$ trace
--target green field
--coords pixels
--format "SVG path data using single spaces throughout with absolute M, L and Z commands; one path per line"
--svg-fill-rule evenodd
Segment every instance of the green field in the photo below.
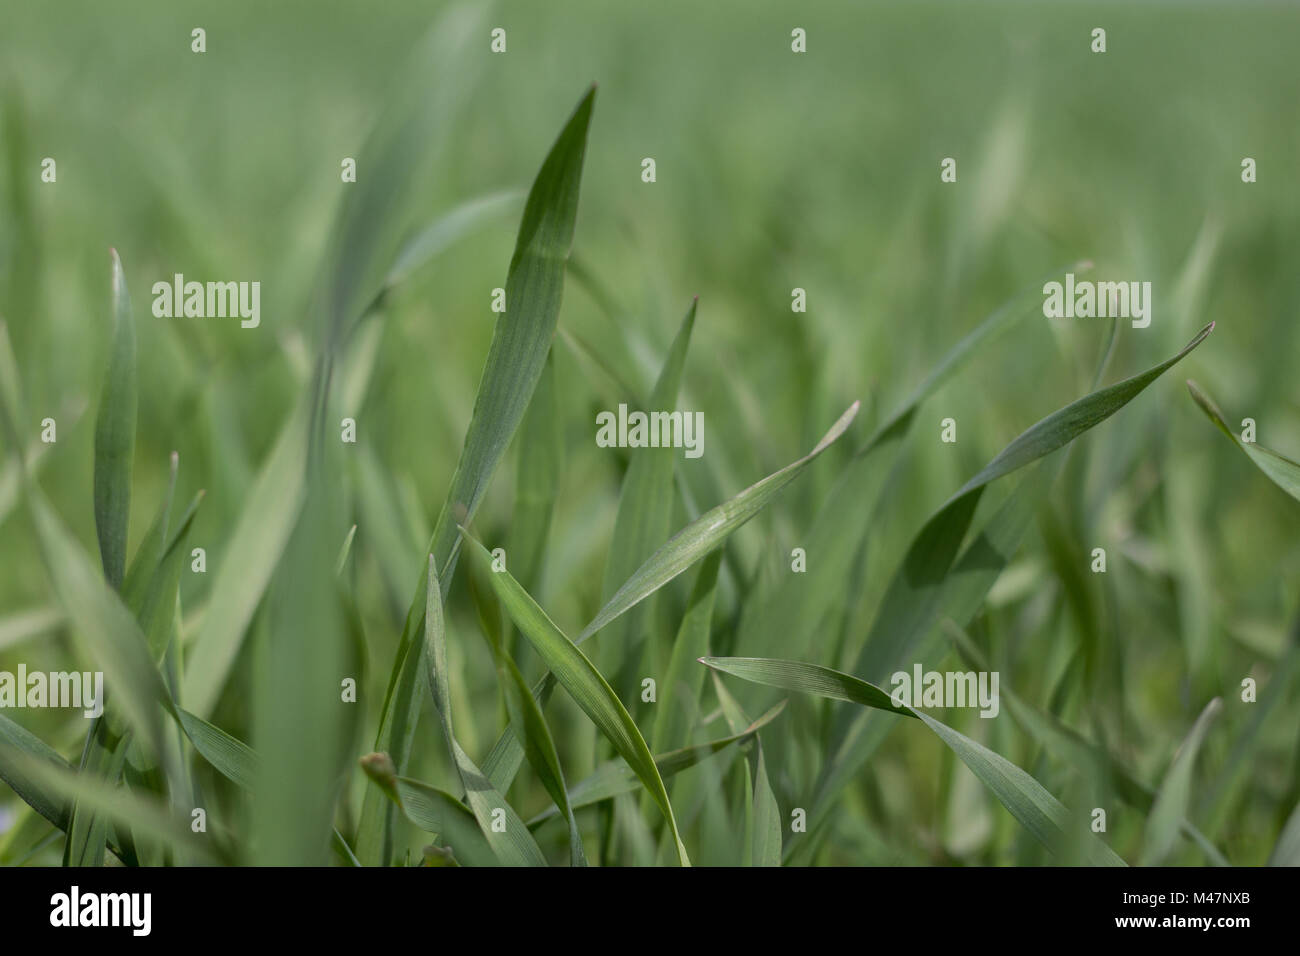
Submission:
M 963 865 L 1300 863 L 1300 381 L 1297 6 L 1282 4 L 651 3 L 473 4 L 298 2 L 188 9 L 167 2 L 77 3 L 4 5 L 0 63 L 0 863 L 107 864 Z M 998 672 L 998 715 L 951 705 L 888 713 L 892 673 Z M 701 454 L 600 443 L 597 417 L 620 408 L 702 413 Z M 1150 282 L 1150 321 L 1044 317 L 1044 283 Z M 104 671 L 106 713 L 5 705 L 3 674 Z M 259 317 L 158 315 L 175 279 L 260 283 Z

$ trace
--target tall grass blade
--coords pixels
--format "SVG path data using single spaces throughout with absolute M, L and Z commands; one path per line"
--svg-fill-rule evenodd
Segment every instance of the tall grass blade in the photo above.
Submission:
M 690 866 L 685 846 L 682 842 L 664 784 L 647 745 L 626 709 L 594 665 L 554 623 L 506 571 L 489 572 L 493 586 L 519 631 L 528 639 L 551 672 L 643 782 L 667 821 L 676 846 L 678 862 L 683 866 Z M 493 560 L 485 548 L 462 529 L 471 552 L 489 569 Z
M 113 589 L 120 589 L 125 571 L 130 500 L 130 488 L 137 414 L 136 346 L 130 298 L 117 250 L 111 250 L 113 331 L 111 353 L 96 420 L 94 444 L 94 512 L 101 557 L 105 578 Z
M 1073 824 L 1066 808 L 1030 775 L 1001 756 L 920 710 L 896 705 L 889 695 L 874 685 L 838 671 L 818 665 L 783 660 L 740 658 L 705 658 L 701 662 L 719 671 L 759 684 L 844 701 L 919 719 L 937 735 L 972 771 L 1022 825 L 1051 851 L 1056 852 L 1071 838 L 1067 828 Z M 1089 842 L 1089 860 L 1096 865 L 1124 865 L 1124 861 L 1094 836 Z

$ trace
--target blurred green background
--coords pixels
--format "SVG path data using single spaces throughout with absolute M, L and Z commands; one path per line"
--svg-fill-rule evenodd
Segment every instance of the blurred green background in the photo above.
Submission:
M 1193 356 L 1093 433 L 990 598 L 977 628 L 1007 686 L 1045 709 L 1073 648 L 1099 645 L 1110 662 L 1102 675 L 1068 677 L 1055 706 L 1070 725 L 1101 734 L 1139 779 L 1156 786 L 1199 711 L 1216 694 L 1227 704 L 1199 759 L 1191 817 L 1234 863 L 1263 863 L 1300 794 L 1296 684 L 1288 633 L 1300 605 L 1300 509 L 1217 434 L 1188 397 L 1182 380 L 1196 377 L 1236 421 L 1253 416 L 1263 445 L 1300 454 L 1300 382 L 1295 375 L 1300 254 L 1298 7 L 1279 4 L 662 3 L 498 3 L 484 22 L 507 29 L 508 53 L 492 56 L 486 29 L 466 56 L 464 107 L 421 166 L 406 209 L 412 229 L 470 197 L 526 186 L 583 89 L 598 82 L 573 256 L 555 349 L 565 460 L 537 599 L 570 635 L 595 614 L 625 459 L 594 446 L 594 413 L 649 389 L 692 295 L 700 304 L 679 407 L 705 412 L 705 456 L 676 466 L 701 507 L 711 506 L 804 453 L 854 398 L 864 402 L 852 432 L 735 539 L 734 556 L 758 589 L 781 573 L 850 454 L 953 344 L 1001 303 L 1029 290 L 1029 314 L 924 405 L 860 561 L 845 569 L 843 613 L 812 644 L 817 662 L 848 667 L 910 537 L 959 485 L 1030 424 L 1086 392 L 1106 331 L 1102 319 L 1043 319 L 1032 290 L 1079 258 L 1096 262 L 1091 278 L 1152 282 L 1155 320 L 1145 331 L 1121 325 L 1110 382 L 1167 358 L 1211 320 L 1217 329 Z M 5 4 L 0 42 L 0 308 L 19 360 L 34 442 L 42 416 L 59 420 L 38 480 L 91 555 L 95 552 L 91 481 L 94 410 L 109 348 L 109 247 L 119 250 L 135 305 L 141 390 L 130 540 L 138 541 L 165 486 L 168 453 L 180 453 L 178 500 L 208 490 L 191 538 L 208 551 L 208 575 L 184 574 L 185 635 L 191 636 L 245 495 L 309 370 L 323 262 L 342 194 L 340 159 L 358 156 L 441 5 L 423 2 Z M 374 369 L 356 416 L 360 449 L 341 481 L 354 488 L 364 458 L 377 466 L 384 502 L 349 501 L 357 531 L 355 584 L 369 644 L 354 750 L 367 752 L 426 539 L 452 477 L 492 332 L 491 289 L 504 284 L 520 207 L 515 205 L 395 288 L 373 328 Z M 1043 853 L 935 739 L 910 731 L 893 735 L 840 800 L 808 863 L 1043 863 Z M 17 494 L 14 449 L 3 448 L 0 494 L 0 669 L 73 667 L 69 640 Z M 449 600 L 460 743 L 480 759 L 504 725 L 492 663 L 461 579 Z M 817 775 L 828 704 L 797 699 L 762 738 L 785 819 Z M 149 286 L 178 272 L 193 280 L 261 280 L 262 327 L 245 332 L 234 319 L 154 319 Z M 1067 804 L 1088 788 L 1010 724 L 953 712 L 957 726 L 1030 771 Z M 708 805 L 709 776 L 734 765 L 721 761 L 690 784 L 704 801 L 687 838 L 700 862 L 728 862 L 731 816 Z M 570 783 L 601 756 L 589 723 L 559 694 L 551 709 Z M 508 535 L 515 482 L 509 455 L 475 523 L 487 543 Z M 9 714 L 73 757 L 86 724 L 64 711 Z M 242 659 L 214 722 L 248 740 L 248 659 Z M 425 716 L 415 776 L 450 783 L 434 720 Z M 1123 855 L 1141 843 L 1142 814 L 1115 805 L 1108 840 Z M 1259 727 L 1238 689 L 1247 675 L 1279 701 Z M 510 795 L 525 817 L 546 807 L 546 793 L 525 772 Z M 674 630 L 693 575 L 683 576 L 660 599 L 661 626 Z M 1063 552 L 1085 568 L 1092 547 L 1107 548 L 1109 573 L 1071 583 Z M 725 576 L 715 628 L 738 616 L 740 580 Z M 538 837 L 561 860 L 564 828 L 552 825 Z M 2 791 L 0 830 L 18 821 L 18 802 Z M 957 418 L 958 443 L 939 442 L 939 421 Z M 39 182 L 44 156 L 57 159 L 58 184 Z M 1091 28 L 1107 29 L 1107 53 L 1089 52 Z M 790 53 L 791 28 L 807 30 L 808 53 Z M 958 182 L 939 182 L 942 158 L 957 158 Z M 808 313 L 791 314 L 791 288 L 807 290 Z M 207 29 L 207 53 L 190 52 L 190 29 Z M 1258 183 L 1240 181 L 1245 156 L 1258 161 Z M 641 182 L 642 158 L 656 159 L 657 183 Z M 605 376 L 567 334 L 617 372 Z M 1187 843 L 1173 861 L 1205 862 Z M 344 804 L 359 803 L 359 773 Z

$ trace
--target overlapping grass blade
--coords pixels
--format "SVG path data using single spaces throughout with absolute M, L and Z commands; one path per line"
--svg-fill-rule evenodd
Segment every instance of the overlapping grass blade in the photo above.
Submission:
M 654 759 L 662 779 L 666 781 L 731 746 L 752 739 L 759 730 L 773 721 L 785 709 L 786 703 L 783 699 L 738 733 L 699 744 L 684 747 L 656 755 Z M 642 781 L 627 763 L 620 758 L 602 764 L 590 775 L 571 788 L 568 795 L 571 804 L 575 810 L 596 804 L 643 787 Z M 528 821 L 528 826 L 533 827 L 557 815 L 557 810 L 553 805 Z
M 557 807 L 564 815 L 569 829 L 571 866 L 586 866 L 587 862 L 578 826 L 569 801 L 562 768 L 552 735 L 541 708 L 515 662 L 503 645 L 502 636 L 490 627 L 483 627 L 484 632 L 495 661 L 499 682 L 516 738 L 522 742 L 526 758 Z
M 670 535 L 674 495 L 673 474 L 678 451 L 669 447 L 644 449 L 632 456 L 623 481 L 605 569 L 602 600 L 609 600 L 621 584 L 638 569 Z M 602 643 L 615 675 L 614 686 L 622 699 L 631 698 L 645 635 L 642 621 L 648 605 L 642 604 L 632 608 L 610 626 L 611 631 Z M 698 300 L 693 300 L 671 345 L 644 412 L 676 409 L 684 365 L 696 316 Z
M 361 765 L 368 776 L 409 821 L 424 831 L 437 835 L 441 843 L 458 855 L 458 860 L 473 866 L 498 866 L 499 860 L 481 831 L 473 813 L 449 793 L 416 780 L 397 776 L 390 757 L 377 752 L 362 758 Z
M 1203 341 L 1214 326 L 1212 322 L 1173 357 L 1120 383 L 1090 393 L 1036 423 L 1009 444 L 944 504 L 917 533 L 890 583 L 853 669 L 881 681 L 895 669 L 908 663 L 907 655 L 916 653 L 922 640 L 934 641 L 933 631 L 942 616 L 964 624 L 975 611 L 1014 551 L 1033 514 L 1033 509 L 1051 484 L 1063 461 L 1047 462 L 1028 477 L 979 534 L 962 550 L 981 495 L 988 484 L 1060 449 L 1120 409 Z M 838 715 L 832 757 L 823 769 L 817 804 L 819 814 L 890 729 L 878 723 L 873 733 L 863 733 L 868 713 Z M 1106 347 L 1099 367 L 1104 367 L 1111 350 Z
M 113 331 L 111 353 L 96 420 L 94 442 L 94 513 L 104 575 L 110 586 L 119 590 L 125 572 L 131 479 L 137 415 L 136 349 L 131 304 L 122 267 L 116 250 L 111 250 Z
M 667 820 L 676 847 L 679 864 L 689 866 L 689 858 L 681 839 L 664 784 L 648 747 L 626 709 L 594 665 L 560 630 L 506 571 L 490 572 L 492 584 L 517 628 L 531 643 L 550 671 L 639 777 Z M 473 554 L 490 569 L 491 557 L 484 547 L 461 528 L 468 546 Z
M 652 736 L 652 749 L 658 753 L 671 746 L 685 743 L 689 735 L 687 721 L 701 695 L 704 673 L 696 664 L 697 659 L 707 654 L 722 552 L 719 548 L 706 557 L 702 563 L 674 642 L 662 685 L 662 710 L 655 716 Z
M 454 735 L 441 592 L 437 578 L 434 558 L 430 554 L 425 609 L 425 653 L 428 670 L 428 679 L 446 743 L 466 793 L 466 798 L 484 836 L 501 862 L 507 865 L 546 866 L 546 860 L 523 821 L 462 749 Z M 521 714 L 534 747 L 546 749 L 538 737 L 546 729 L 543 721 L 540 727 Z M 496 814 L 504 814 L 506 827 L 504 833 L 496 831 Z M 554 748 L 551 744 L 549 756 L 554 758 Z M 547 760 L 539 757 L 544 766 Z M 558 757 L 555 766 L 558 771 Z
M 800 656 L 806 649 L 815 628 L 841 598 L 847 571 L 865 541 L 890 469 L 884 465 L 906 436 L 922 403 L 980 350 L 1025 316 L 1040 311 L 1042 278 L 989 315 L 945 354 L 899 406 L 879 424 L 836 481 L 817 514 L 802 545 L 815 559 L 803 575 L 779 577 L 771 591 L 759 597 L 745 612 L 736 646 L 755 654 L 779 653 Z M 1078 262 L 1050 274 L 1072 271 L 1078 273 L 1092 267 L 1090 262 Z
M 199 715 L 210 715 L 229 676 L 249 624 L 268 587 L 296 523 L 304 499 L 310 401 L 304 396 L 284 426 L 247 496 L 239 518 L 229 538 L 208 599 L 208 609 L 190 652 L 181 695 L 189 708 Z
M 30 789 L 36 788 L 46 796 L 41 801 L 57 800 L 66 808 L 74 801 L 122 827 L 158 840 L 176 849 L 183 850 L 203 859 L 221 861 L 227 856 L 213 841 L 196 837 L 191 831 L 188 820 L 174 816 L 165 806 L 108 781 L 85 775 L 11 744 L 7 737 L 0 739 L 0 764 Z
M 744 861 L 746 865 L 761 867 L 780 866 L 782 859 L 782 837 L 780 811 L 768 776 L 761 739 L 755 734 L 754 740 L 746 745 L 749 770 L 746 791 L 752 793 L 752 805 L 746 815 L 747 827 Z M 716 671 L 712 671 L 715 692 L 721 705 L 724 717 L 733 732 L 741 732 L 750 721 L 740 704 L 727 690 Z
M 631 607 L 663 586 L 726 541 L 729 536 L 768 505 L 780 490 L 797 476 L 848 428 L 860 406 L 855 401 L 808 454 L 763 479 L 689 523 L 652 555 L 618 590 L 573 643 L 580 644 Z M 484 764 L 484 769 L 500 788 L 509 786 L 522 760 L 522 749 L 508 728 L 498 740 Z M 547 675 L 533 689 L 543 704 L 553 688 L 553 676 Z
M 1187 385 L 1192 397 L 1210 420 L 1251 459 L 1260 470 L 1280 488 L 1295 499 L 1300 500 L 1300 464 L 1257 443 L 1244 441 L 1228 427 L 1222 412 L 1212 398 L 1194 381 L 1188 380 Z
M 528 195 L 505 286 L 506 310 L 497 321 L 465 441 L 452 482 L 427 551 L 435 557 L 439 580 L 448 588 L 452 580 L 459 546 L 457 522 L 470 522 L 510 441 L 524 415 L 545 364 L 558 319 L 566 261 L 573 238 L 584 157 L 595 92 L 594 86 L 581 100 L 546 157 Z M 400 771 L 408 759 L 421 700 L 422 650 L 418 639 L 424 616 L 426 577 L 422 570 L 407 616 L 383 709 L 376 749 L 389 753 Z M 369 865 L 391 853 L 391 814 L 368 792 L 359 829 L 358 856 Z
M 1186 818 L 1191 800 L 1192 775 L 1196 758 L 1209 727 L 1222 708 L 1222 701 L 1215 697 L 1205 707 L 1176 753 L 1160 787 L 1148 818 L 1141 862 L 1148 867 L 1163 862 L 1174 846 L 1182 821 Z
M 843 434 L 858 412 L 859 403 L 855 401 L 808 454 L 756 483 L 729 500 L 705 513 L 682 529 L 657 550 L 622 584 L 577 639 L 579 643 L 594 634 L 663 586 L 722 543 L 733 532 L 760 512 L 784 486 L 795 478 L 828 447 Z
M 1090 777 L 1103 776 L 1113 781 L 1117 796 L 1146 815 L 1150 812 L 1157 793 L 1139 780 L 1102 747 L 1088 740 L 1051 713 L 1040 710 L 1022 699 L 1008 684 L 1004 675 L 999 687 L 999 697 L 1014 721 L 1033 739 L 1058 758 L 1072 765 L 1081 773 Z M 949 620 L 944 620 L 944 628 L 967 663 L 980 671 L 991 671 L 990 664 L 966 632 Z M 1229 866 L 1229 862 L 1204 833 L 1185 818 L 1180 821 L 1181 831 L 1197 845 L 1216 866 Z
M 1022 825 L 1051 851 L 1057 852 L 1068 838 L 1067 828 L 1071 823 L 1067 809 L 1030 775 L 1001 756 L 922 711 L 896 705 L 887 693 L 874 685 L 838 671 L 818 665 L 771 659 L 733 658 L 705 658 L 701 662 L 717 670 L 755 683 L 854 703 L 871 708 L 914 717 L 925 723 L 988 788 Z M 1088 842 L 1089 861 L 1102 865 L 1124 865 L 1123 861 L 1095 836 Z

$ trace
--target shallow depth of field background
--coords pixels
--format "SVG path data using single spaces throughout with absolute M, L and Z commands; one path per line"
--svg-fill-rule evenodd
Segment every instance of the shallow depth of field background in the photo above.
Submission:
M 1122 325 L 1109 382 L 1156 364 L 1213 319 L 1216 332 L 1186 361 L 1078 444 L 1089 446 L 1086 474 L 1066 473 L 975 628 L 1007 687 L 1041 707 L 1075 647 L 1104 646 L 1107 673 L 1070 679 L 1060 712 L 1153 787 L 1207 700 L 1225 698 L 1197 765 L 1191 817 L 1235 864 L 1263 863 L 1300 794 L 1295 671 L 1276 681 L 1300 598 L 1300 510 L 1205 420 L 1182 383 L 1197 378 L 1236 422 L 1254 417 L 1260 442 L 1293 457 L 1300 453 L 1300 194 L 1297 190 L 1300 9 L 1254 3 L 1114 5 L 727 3 L 501 3 L 486 20 L 508 30 L 508 53 L 489 55 L 487 31 L 464 111 L 422 170 L 412 226 L 471 196 L 527 185 L 584 88 L 598 82 L 573 256 L 592 281 L 567 280 L 560 324 L 646 393 L 692 296 L 700 303 L 679 406 L 705 412 L 704 457 L 677 465 L 705 508 L 805 453 L 854 398 L 864 407 L 850 434 L 733 541 L 756 586 L 789 572 L 789 555 L 851 452 L 948 349 L 994 308 L 1075 259 L 1094 259 L 1093 279 L 1152 281 L 1155 319 L 1146 331 Z M 185 574 L 181 595 L 191 633 L 243 497 L 300 387 L 312 289 L 341 194 L 340 159 L 358 155 L 404 61 L 437 15 L 433 3 L 4 4 L 0 64 L 0 307 L 20 362 L 34 441 L 41 416 L 58 418 L 58 440 L 39 472 L 43 489 L 93 555 L 92 429 L 109 333 L 109 246 L 119 250 L 134 303 L 141 377 L 131 547 L 151 519 L 173 448 L 181 455 L 179 502 L 208 489 L 191 541 L 207 548 L 209 575 Z M 357 417 L 360 447 L 382 467 L 392 521 L 382 537 L 357 507 L 357 584 L 370 646 L 355 753 L 367 752 L 423 548 L 456 464 L 493 325 L 489 291 L 505 282 L 518 207 L 436 259 L 397 290 L 383 315 L 374 375 Z M 860 565 L 844 569 L 844 608 L 813 642 L 813 661 L 849 667 L 900 556 L 927 516 L 1022 429 L 1086 392 L 1107 325 L 1099 319 L 1045 320 L 1039 311 L 989 347 L 923 407 Z M 816 863 L 1039 863 L 1049 859 L 937 739 L 900 726 L 837 804 Z M 595 613 L 625 456 L 594 446 L 594 414 L 628 397 L 557 336 L 564 465 L 538 601 L 572 635 Z M 23 507 L 0 486 L 0 670 L 79 667 L 57 616 L 40 633 L 6 637 L 5 620 L 56 605 Z M 497 682 L 461 573 L 449 601 L 452 684 L 460 743 L 481 760 L 504 724 Z M 796 698 L 762 737 L 785 821 L 817 777 L 829 703 Z M 191 280 L 261 280 L 262 328 L 246 331 L 233 319 L 154 319 L 149 286 L 179 271 Z M 733 859 L 731 751 L 692 771 L 702 808 L 679 810 L 697 863 Z M 947 719 L 1033 774 L 1067 804 L 1089 788 L 1010 723 L 949 710 Z M 570 785 L 602 758 L 591 726 L 561 693 L 549 708 Z M 510 454 L 474 524 L 489 548 L 508 533 L 515 480 Z M 64 710 L 7 714 L 75 758 L 87 724 Z M 435 721 L 425 714 L 412 775 L 453 787 Z M 248 740 L 248 660 L 242 660 L 213 722 Z M 1112 800 L 1107 842 L 1134 862 L 1144 818 Z M 1256 732 L 1238 691 L 1245 676 L 1282 701 Z M 525 767 L 509 797 L 526 818 L 547 806 L 546 794 Z M 656 613 L 675 630 L 693 573 L 666 589 Z M 723 579 L 715 628 L 737 615 L 735 579 Z M 0 839 L 27 811 L 0 787 Z M 1108 574 L 1071 579 L 1097 546 L 1108 549 Z M 538 840 L 560 862 L 565 828 L 549 824 Z M 38 182 L 42 157 L 58 160 L 58 185 Z M 958 443 L 939 443 L 940 419 L 957 418 Z M 1088 51 L 1093 26 L 1108 29 L 1108 53 Z M 939 162 L 955 156 L 959 182 L 940 184 Z M 207 54 L 189 52 L 192 27 L 207 28 Z M 790 313 L 791 288 L 807 289 L 808 313 Z M 807 29 L 808 53 L 790 53 L 792 27 Z M 355 812 L 365 780 L 356 773 L 343 812 Z M 1016 481 L 995 485 L 981 509 L 995 508 Z M 1258 183 L 1240 182 L 1244 156 L 1258 161 Z M 641 183 L 642 158 L 656 159 L 658 182 Z M 1171 862 L 1205 862 L 1186 841 Z M 616 862 L 644 862 L 628 838 Z M 1224 771 L 1247 736 L 1249 760 Z

